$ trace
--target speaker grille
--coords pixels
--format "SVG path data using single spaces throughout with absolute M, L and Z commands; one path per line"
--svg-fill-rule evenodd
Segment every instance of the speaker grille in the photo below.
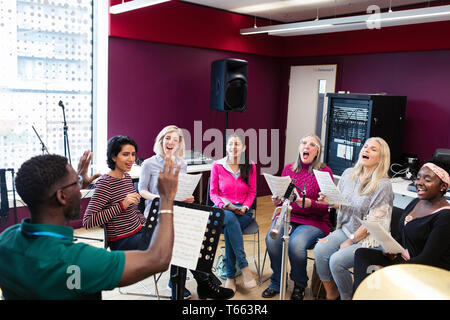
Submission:
M 228 83 L 226 88 L 225 97 L 226 109 L 234 111 L 245 111 L 246 107 L 246 103 L 247 85 L 245 80 L 241 79 L 234 79 Z

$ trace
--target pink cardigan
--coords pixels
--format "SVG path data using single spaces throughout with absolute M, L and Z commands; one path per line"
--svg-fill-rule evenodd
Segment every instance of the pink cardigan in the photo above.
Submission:
M 211 170 L 210 183 L 210 199 L 217 207 L 221 208 L 224 206 L 224 202 L 219 198 L 222 197 L 227 199 L 234 204 L 241 204 L 250 208 L 256 196 L 256 166 L 252 161 L 252 169 L 249 173 L 248 185 L 242 180 L 240 176 L 236 179 L 224 166 L 224 159 L 221 159 L 214 162 Z

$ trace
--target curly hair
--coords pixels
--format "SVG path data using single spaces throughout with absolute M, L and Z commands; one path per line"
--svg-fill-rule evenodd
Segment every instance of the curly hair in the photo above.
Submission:
M 115 169 L 115 163 L 112 158 L 117 156 L 120 152 L 122 148 L 123 145 L 130 145 L 134 146 L 136 154 L 138 151 L 138 147 L 135 141 L 131 138 L 127 136 L 120 135 L 112 137 L 108 142 L 107 149 L 107 164 L 110 169 L 113 170 Z
M 52 187 L 59 181 L 68 175 L 67 164 L 68 163 L 67 158 L 62 156 L 53 154 L 54 155 L 42 155 L 33 157 L 22 164 L 17 173 L 15 180 L 16 189 L 21 198 L 28 206 L 31 209 L 43 203 Z

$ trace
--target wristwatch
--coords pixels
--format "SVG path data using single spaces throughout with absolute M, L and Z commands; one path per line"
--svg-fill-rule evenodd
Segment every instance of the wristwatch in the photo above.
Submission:
M 351 234 L 349 238 L 351 239 L 354 244 L 357 243 L 354 238 L 354 234 Z

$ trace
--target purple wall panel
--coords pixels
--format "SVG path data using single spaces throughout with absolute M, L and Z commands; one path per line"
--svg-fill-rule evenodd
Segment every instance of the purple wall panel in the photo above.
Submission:
M 209 128 L 216 128 L 223 131 L 225 124 L 225 113 L 209 109 L 210 74 L 212 61 L 227 58 L 236 58 L 248 61 L 248 79 L 247 110 L 242 113 L 229 113 L 228 128 L 245 130 L 253 128 L 257 131 L 261 129 L 278 129 L 284 126 L 280 110 L 281 104 L 282 68 L 281 59 L 254 55 L 155 43 L 110 37 L 109 60 L 108 133 L 108 138 L 118 134 L 129 135 L 135 139 L 139 147 L 138 157 L 146 158 L 153 155 L 153 143 L 159 131 L 166 125 L 175 124 L 190 131 L 193 144 L 194 138 L 194 121 L 202 121 L 202 132 Z M 267 194 L 267 186 L 262 176 L 258 180 L 258 194 Z M 208 145 L 210 141 L 203 141 L 203 148 Z
M 390 95 L 403 95 L 407 97 L 406 115 L 402 152 L 418 155 L 421 163 L 431 157 L 436 148 L 450 148 L 450 50 L 445 50 L 433 51 L 407 52 L 371 54 L 300 58 L 285 60 L 285 70 L 289 69 L 291 65 L 302 65 L 334 63 L 338 65 L 336 90 L 342 90 L 354 93 L 386 93 Z M 288 108 L 285 104 L 284 109 Z

